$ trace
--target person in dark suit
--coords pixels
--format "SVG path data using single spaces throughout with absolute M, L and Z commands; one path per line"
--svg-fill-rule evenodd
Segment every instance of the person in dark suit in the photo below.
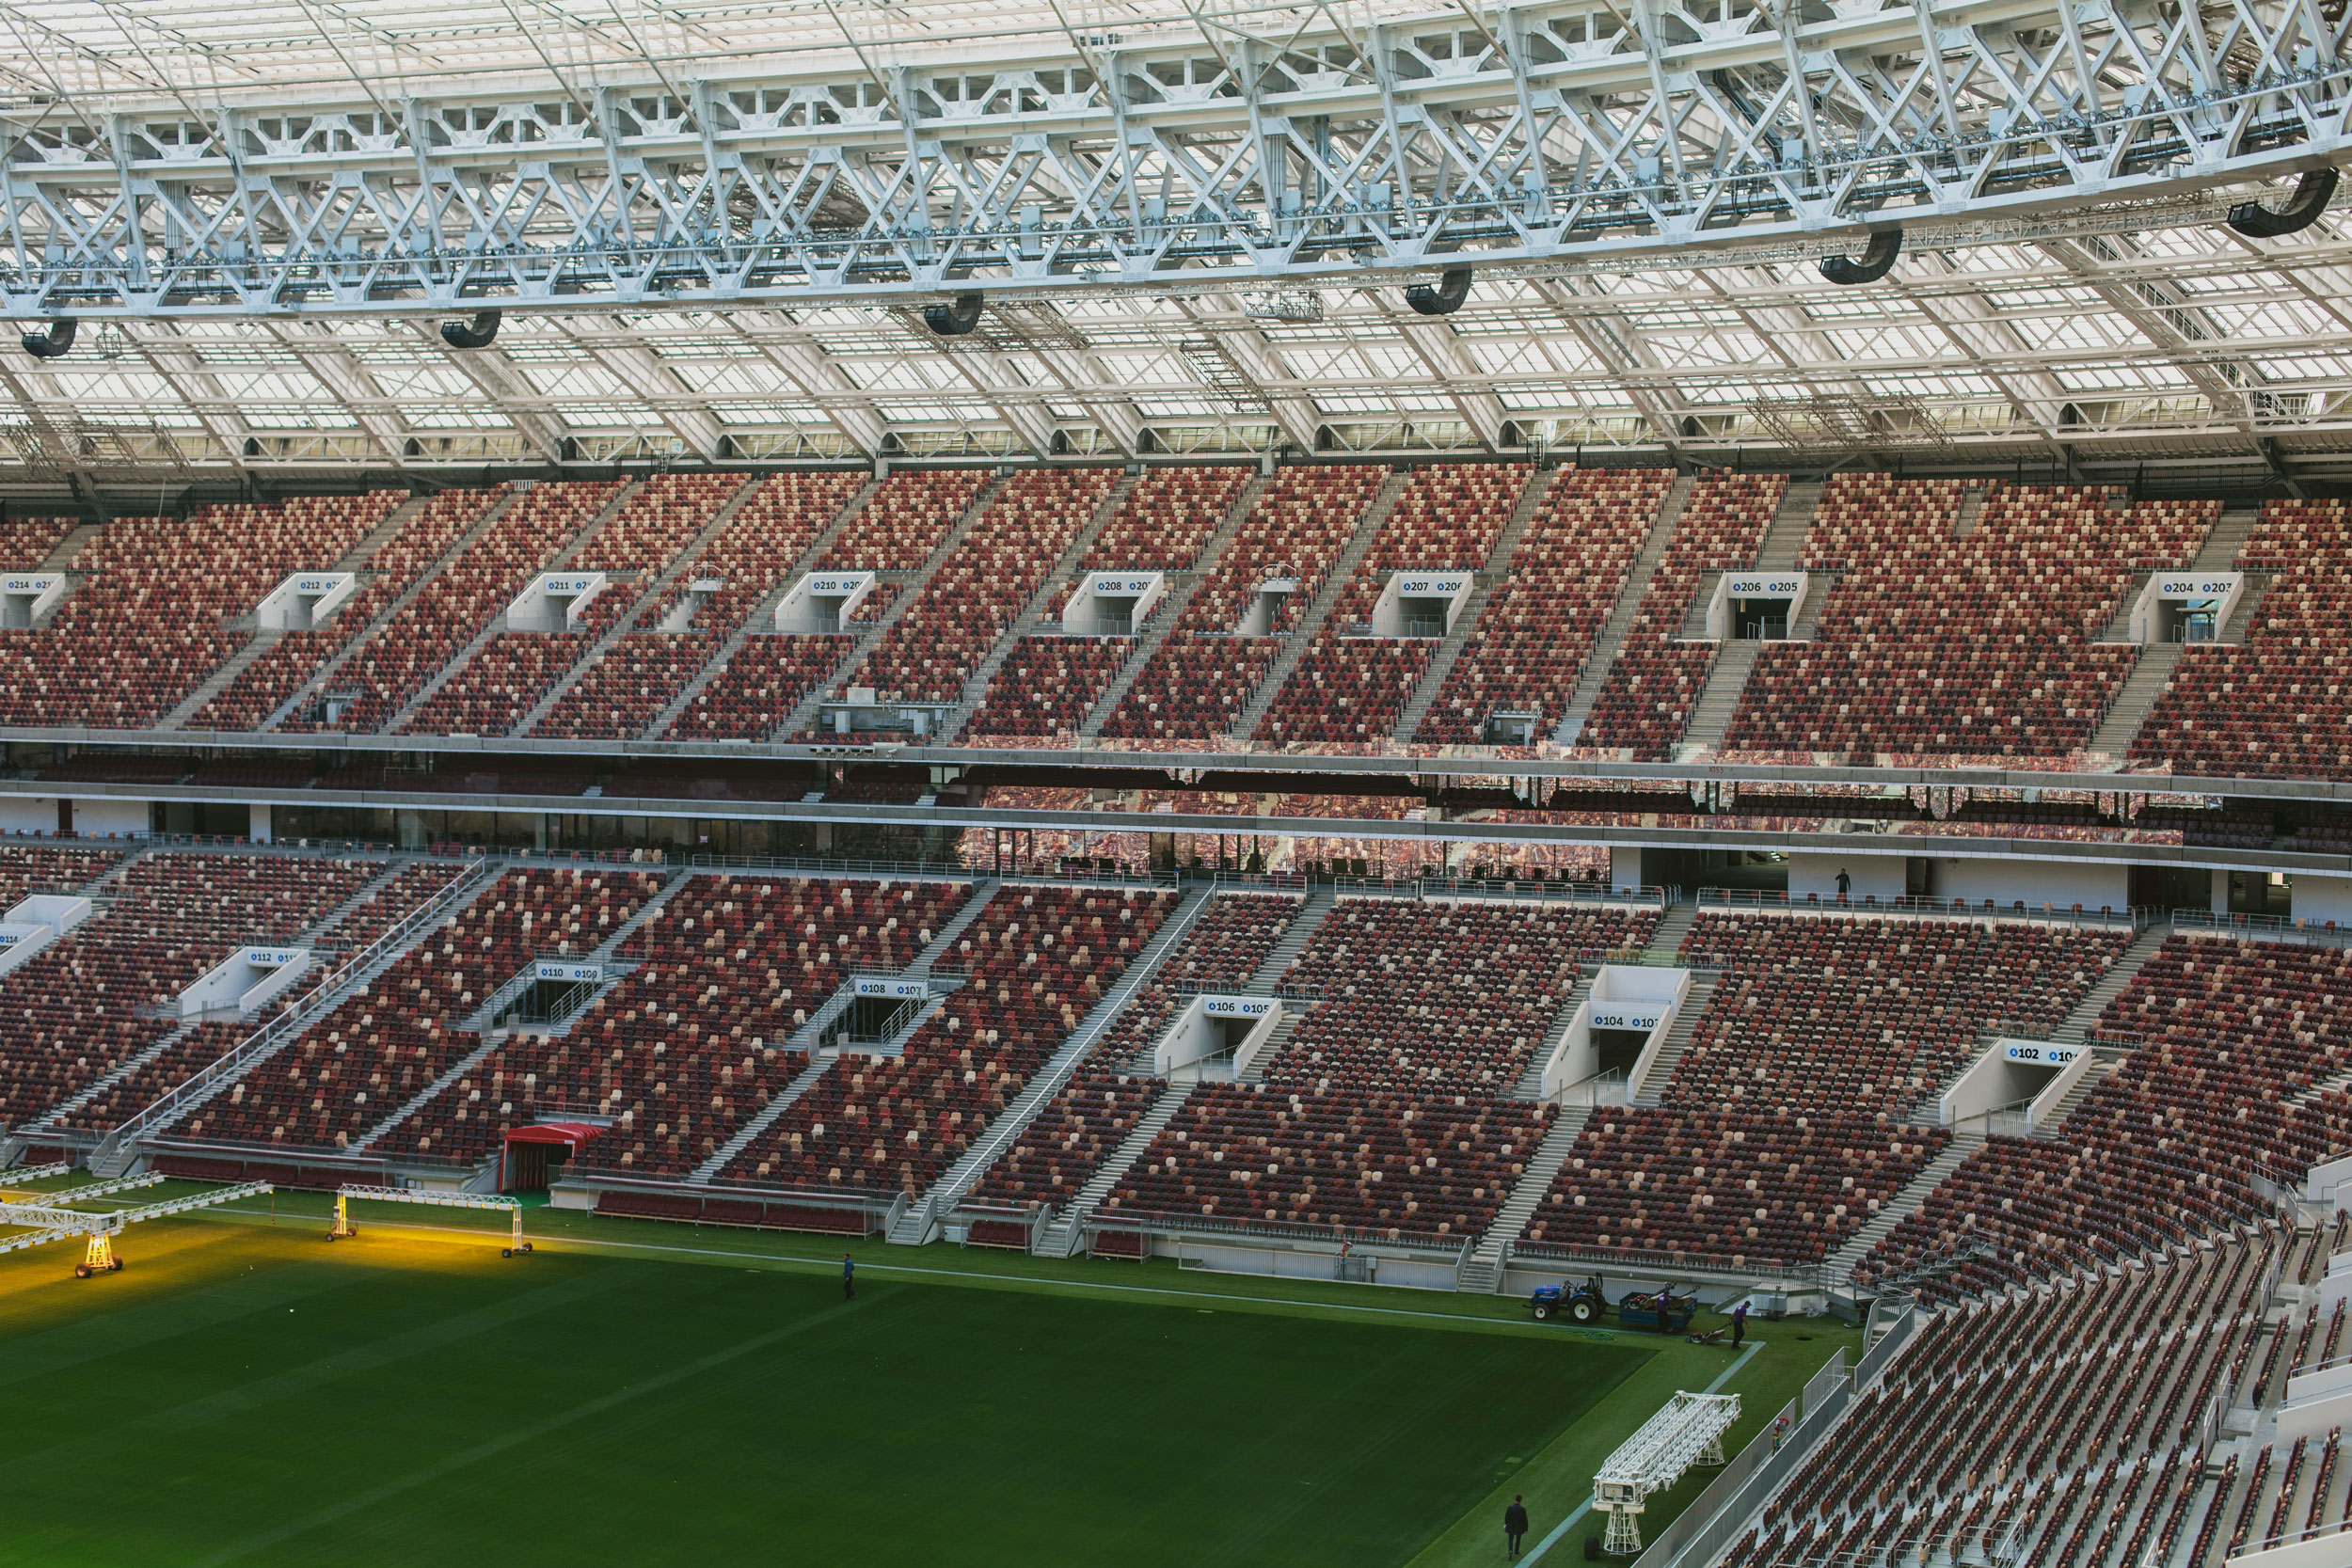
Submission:
M 1523 1495 L 1515 1495 L 1514 1500 L 1505 1510 L 1504 1523 L 1507 1551 L 1510 1558 L 1516 1560 L 1520 1556 L 1523 1538 L 1529 1528 L 1528 1514 L 1523 1503 Z
M 854 1284 L 854 1263 L 850 1255 L 845 1253 L 842 1262 L 842 1278 L 845 1299 L 854 1299 L 856 1295 Z

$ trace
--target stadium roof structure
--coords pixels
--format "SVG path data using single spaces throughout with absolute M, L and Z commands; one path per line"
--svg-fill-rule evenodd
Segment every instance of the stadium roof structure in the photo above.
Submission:
M 1525 6 L 1044 1 L 269 0 L 232 8 L 185 0 L 18 0 L 0 68 L 0 300 L 24 330 L 78 325 L 70 353 L 0 360 L 0 481 L 99 465 L 252 467 L 606 460 L 1515 451 L 1532 443 L 1720 460 L 1735 450 L 1809 462 L 1899 454 L 1949 463 L 2330 465 L 2352 447 L 2352 237 L 2313 175 L 2352 154 L 2352 73 L 2343 0 L 2221 0 L 2089 8 L 2044 0 L 1537 0 Z M 503 316 L 488 347 L 452 347 L 436 324 L 495 309 Z M 984 301 L 973 331 L 940 337 L 923 314 L 970 293 Z

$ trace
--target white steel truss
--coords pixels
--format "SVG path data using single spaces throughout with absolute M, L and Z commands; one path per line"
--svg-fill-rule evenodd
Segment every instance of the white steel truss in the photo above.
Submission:
M 57 460 L 59 410 L 183 462 L 306 466 L 648 457 L 695 460 L 1513 448 L 1527 442 L 1708 452 L 1773 443 L 1759 403 L 1878 398 L 1998 461 L 2107 443 L 2109 454 L 2283 456 L 2352 445 L 2346 236 L 2332 216 L 2287 239 L 2245 239 L 2220 222 L 2235 201 L 2282 202 L 2286 177 L 2352 156 L 2352 67 L 2336 0 L 2068 5 L 2043 0 L 1562 0 L 1524 6 L 1032 4 L 1026 0 L 683 4 L 266 0 L 247 8 L 23 0 L 2 12 L 18 50 L 1 65 L 0 305 L 28 329 L 66 317 L 94 325 L 62 359 L 8 358 L 0 450 Z M 1839 288 L 1813 264 L 1891 226 L 1905 248 L 1883 283 Z M 1477 281 L 1456 314 L 1419 316 L 1399 291 L 1465 265 Z M 970 291 L 989 304 L 971 338 L 932 337 L 919 308 Z M 495 305 L 507 316 L 492 347 L 451 350 L 432 324 Z

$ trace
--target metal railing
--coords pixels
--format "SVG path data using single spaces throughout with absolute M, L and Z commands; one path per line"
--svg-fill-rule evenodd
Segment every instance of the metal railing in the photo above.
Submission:
M 2337 947 L 2352 946 L 2352 927 L 2339 927 L 2335 921 L 2315 922 L 2291 917 L 2247 913 L 2222 913 L 2188 909 L 2174 909 L 2169 916 L 2171 928 L 2175 933 L 2250 936 L 2260 940 Z
M 1811 894 L 1797 895 L 1785 891 L 1701 887 L 1695 898 L 1701 908 L 1779 910 L 1795 912 L 1888 913 L 1945 917 L 1959 920 L 2017 920 L 2081 927 L 2142 928 L 2150 921 L 2151 911 L 2127 907 L 2120 911 L 2110 905 L 2093 911 L 2078 904 L 2061 908 L 2046 901 L 2036 908 L 2020 899 L 2005 904 L 1990 899 L 1975 903 L 1962 899 L 1946 900 L 1931 896 L 1840 896 Z
M 473 896 L 494 864 L 485 860 L 472 873 L 457 878 L 334 969 L 326 972 L 298 998 L 285 1002 L 276 1017 L 235 1047 L 119 1125 L 98 1151 L 101 1158 L 156 1127 L 167 1125 L 246 1069 L 253 1060 L 309 1027 L 311 1010 L 377 962 L 404 952 L 421 930 L 437 922 L 450 908 Z
M 1633 1271 L 1672 1275 L 1700 1273 L 1784 1281 L 1804 1288 L 1826 1288 L 1831 1279 L 1827 1263 L 1791 1263 L 1776 1259 L 1753 1259 L 1736 1264 L 1721 1258 L 1633 1248 L 1556 1245 L 1520 1241 L 1508 1243 L 1502 1254 L 1505 1267 L 1518 1260 L 1550 1268 Z

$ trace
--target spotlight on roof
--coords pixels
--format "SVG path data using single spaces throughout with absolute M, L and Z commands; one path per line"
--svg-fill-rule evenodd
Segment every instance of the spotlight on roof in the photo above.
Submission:
M 1900 229 L 1891 228 L 1873 231 L 1867 247 L 1858 260 L 1840 255 L 1822 257 L 1818 263 L 1821 277 L 1834 283 L 1849 286 L 1878 281 L 1889 272 L 1901 247 L 1902 238 Z
M 1425 316 L 1440 316 L 1452 314 L 1466 301 L 1471 283 L 1471 269 L 1467 267 L 1446 269 L 1436 287 L 1416 283 L 1406 290 L 1406 301 L 1416 313 Z
M 438 330 L 444 341 L 453 348 L 470 350 L 485 348 L 495 341 L 501 322 L 501 311 L 495 309 L 478 310 L 470 323 L 442 322 Z
M 981 318 L 983 299 L 978 292 L 957 294 L 948 304 L 926 306 L 923 310 L 924 322 L 934 334 L 945 337 L 968 335 L 976 329 Z
M 2333 168 L 2306 171 L 2299 180 L 2292 199 L 2284 209 L 2275 213 L 2252 199 L 2231 207 L 2226 222 L 2233 230 L 2249 237 L 2277 238 L 2306 230 L 2320 217 L 2337 189 L 2339 175 Z
M 21 343 L 25 352 L 34 356 L 45 359 L 60 357 L 70 352 L 75 339 L 76 322 L 72 318 L 61 318 L 51 325 L 46 333 L 25 332 L 21 337 Z

